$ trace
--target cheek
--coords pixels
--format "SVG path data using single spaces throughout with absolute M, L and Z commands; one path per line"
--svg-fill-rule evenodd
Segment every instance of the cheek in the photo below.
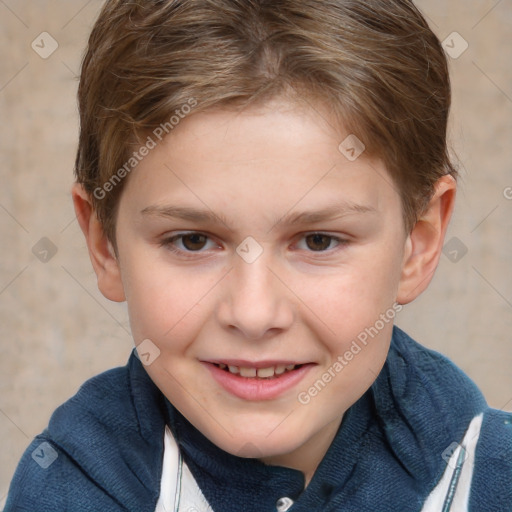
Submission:
M 319 352 L 324 354 L 319 369 L 301 390 L 300 403 L 307 403 L 322 392 L 322 399 L 315 402 L 320 412 L 325 411 L 326 405 L 331 406 L 333 417 L 341 410 L 347 409 L 369 388 L 381 370 L 388 353 L 394 319 L 398 311 L 394 305 L 394 296 L 392 292 L 396 280 L 390 280 L 371 275 L 352 272 L 346 276 L 324 281 L 324 291 L 311 298 L 311 308 L 317 315 L 309 314 L 309 327 L 318 341 Z
M 207 293 L 209 280 L 197 278 L 193 279 L 189 272 L 174 268 L 160 261 L 151 260 L 143 254 L 138 255 L 134 250 L 129 260 L 125 261 L 122 270 L 123 281 L 133 336 L 136 343 L 148 338 L 158 344 L 162 349 L 168 348 L 179 349 L 179 339 L 190 338 L 200 322 L 199 316 L 203 310 L 200 299 Z
M 357 263 L 342 267 L 335 273 L 322 276 L 315 275 L 309 276 L 301 276 L 294 290 L 305 306 L 317 317 L 317 321 L 323 324 L 333 334 L 342 339 L 352 336 L 357 335 L 359 331 L 374 324 L 381 314 L 386 313 L 394 305 L 400 274 L 400 263 L 395 257 L 388 257 L 384 260 L 375 258 L 360 259 Z

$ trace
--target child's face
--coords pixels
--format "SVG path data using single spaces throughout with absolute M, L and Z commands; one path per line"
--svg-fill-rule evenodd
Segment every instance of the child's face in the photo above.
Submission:
M 383 164 L 362 155 L 352 163 L 339 151 L 340 135 L 319 115 L 280 100 L 266 107 L 241 112 L 221 111 L 196 114 L 186 119 L 134 169 L 121 198 L 117 221 L 117 237 L 121 274 L 136 345 L 148 338 L 161 352 L 146 370 L 168 399 L 209 439 L 228 452 L 305 470 L 324 455 L 346 410 L 372 385 L 386 358 L 391 336 L 392 322 L 406 246 L 400 198 Z M 214 363 L 246 367 L 250 376 L 258 369 L 299 363 L 302 367 L 273 378 L 251 378 L 229 374 Z M 372 327 L 366 346 L 357 337 Z

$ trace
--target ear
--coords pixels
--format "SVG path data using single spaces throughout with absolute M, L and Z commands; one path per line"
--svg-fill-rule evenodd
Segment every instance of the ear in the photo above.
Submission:
M 434 194 L 426 210 L 419 219 L 406 240 L 402 272 L 396 301 L 400 304 L 406 304 L 412 301 L 426 289 L 432 278 L 439 261 L 447 228 L 453 211 L 456 193 L 456 183 L 452 175 L 445 175 L 436 182 Z
M 88 194 L 84 189 L 82 185 L 75 183 L 72 188 L 72 197 L 75 211 L 78 221 L 86 240 L 91 261 L 95 272 L 97 276 L 98 287 L 102 294 L 108 299 L 117 302 L 123 302 L 125 298 L 120 269 L 118 261 L 111 243 L 107 238 L 92 206 L 92 202 Z

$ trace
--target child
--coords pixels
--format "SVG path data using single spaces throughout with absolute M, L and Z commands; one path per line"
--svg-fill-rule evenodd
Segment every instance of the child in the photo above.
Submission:
M 108 0 L 95 24 L 83 63 L 79 92 L 81 129 L 72 197 L 102 294 L 112 301 L 127 301 L 136 350 L 126 365 L 93 378 L 53 414 L 48 428 L 34 440 L 22 458 L 11 485 L 6 511 L 56 511 L 375 512 L 502 512 L 512 510 L 512 415 L 489 408 L 473 383 L 445 357 L 423 348 L 392 324 L 398 311 L 427 288 L 438 262 L 455 197 L 455 173 L 446 150 L 446 127 L 450 104 L 449 76 L 442 47 L 413 3 L 406 0 L 133 0 Z

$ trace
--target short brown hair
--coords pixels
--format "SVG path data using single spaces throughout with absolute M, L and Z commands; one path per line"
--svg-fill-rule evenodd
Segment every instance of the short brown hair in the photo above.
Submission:
M 108 237 L 115 244 L 116 207 L 122 190 L 133 145 L 159 126 L 169 126 L 169 119 L 192 101 L 197 112 L 216 107 L 239 107 L 266 100 L 290 90 L 300 97 L 323 102 L 337 118 L 366 145 L 367 151 L 383 159 L 401 195 L 406 229 L 410 230 L 432 195 L 435 182 L 445 174 L 457 174 L 449 158 L 446 142 L 447 124 L 451 98 L 447 60 L 440 43 L 417 8 L 406 0 L 107 0 L 93 28 L 83 62 L 78 94 L 81 130 L 75 168 L 77 179 L 91 196 L 94 208 Z

